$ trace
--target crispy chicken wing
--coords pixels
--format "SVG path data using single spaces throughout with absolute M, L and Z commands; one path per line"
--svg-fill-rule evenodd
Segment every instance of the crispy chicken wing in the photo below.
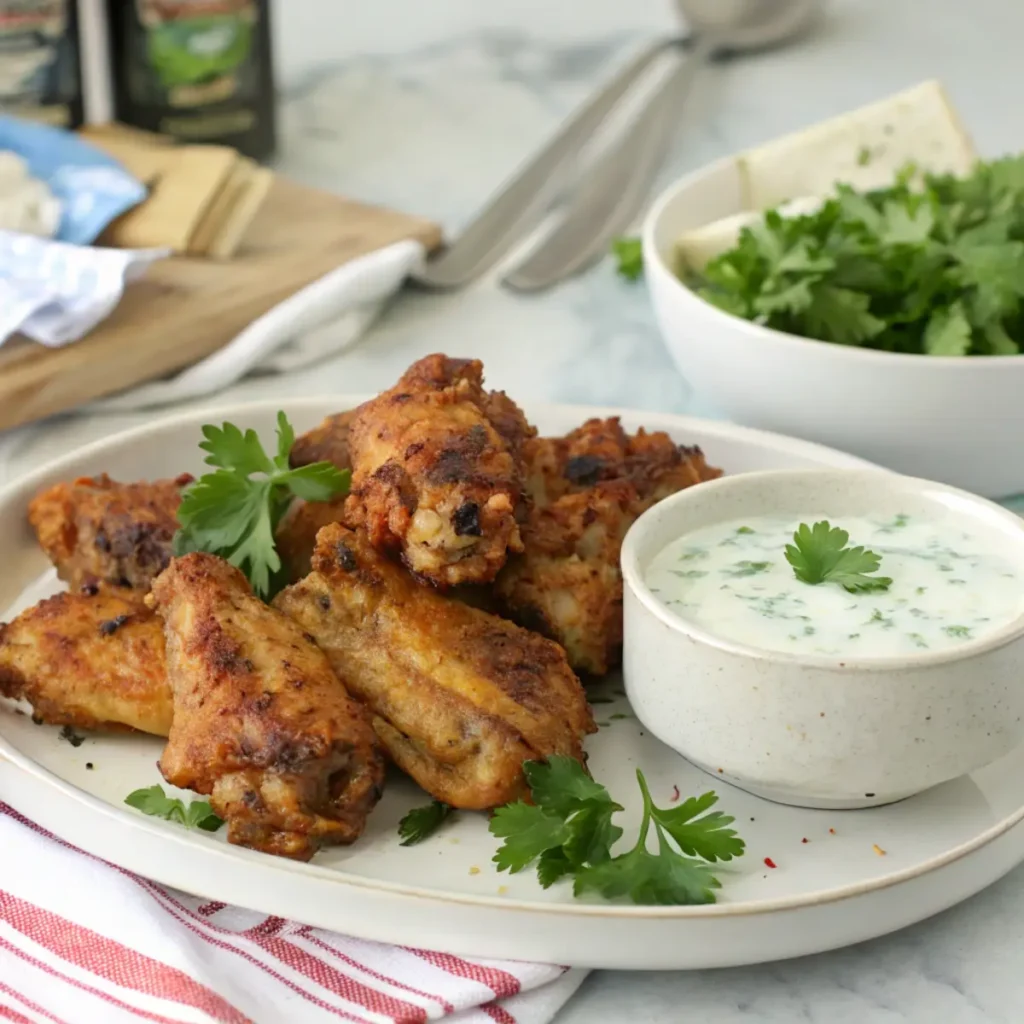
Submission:
M 622 641 L 622 582 L 619 559 L 622 540 L 631 523 L 652 504 L 683 488 L 720 475 L 720 471 L 707 466 L 700 449 L 678 446 L 662 432 L 626 434 L 617 418 L 589 421 L 564 438 L 536 438 L 525 443 L 527 489 L 533 503 L 523 530 L 525 553 L 512 558 L 495 583 L 495 592 L 506 613 L 516 621 L 560 642 L 566 649 L 571 665 L 578 671 L 601 676 L 620 662 Z
M 297 438 L 290 452 L 290 463 L 292 467 L 298 467 L 322 461 L 329 461 L 342 470 L 351 468 L 349 449 L 349 432 L 352 419 L 355 414 L 355 409 L 326 417 L 320 425 Z
M 0 625 L 0 695 L 30 701 L 37 720 L 52 724 L 107 730 L 136 730 L 166 737 L 171 727 L 172 699 L 166 676 L 162 624 L 142 603 L 141 595 L 129 590 L 92 589 L 88 592 L 61 593 L 40 602 L 6 625 Z
M 289 582 L 296 582 L 309 573 L 317 534 L 322 527 L 331 523 L 343 521 L 346 498 L 342 497 L 330 501 L 322 502 L 294 501 L 277 528 L 275 543 Z
M 356 410 L 350 425 L 349 442 L 353 479 L 346 517 L 349 526 L 363 527 L 375 548 L 399 550 L 406 565 L 419 576 L 441 586 L 492 581 L 510 553 L 522 550 L 519 521 L 525 510 L 522 487 L 522 444 L 534 432 L 517 407 L 505 395 L 483 391 L 481 363 L 432 355 L 412 365 L 395 386 Z
M 168 673 L 174 696 L 174 717 L 169 740 L 159 765 L 167 781 L 209 796 L 212 808 L 228 822 L 228 841 L 274 854 L 308 860 L 322 843 L 350 843 L 358 837 L 382 791 L 384 761 L 366 712 L 351 698 L 317 643 L 296 624 L 255 597 L 242 573 L 214 555 L 194 553 L 174 560 L 155 582 L 149 600 L 164 620 Z
M 594 727 L 583 691 L 558 645 L 508 622 L 419 585 L 403 569 L 378 553 L 362 535 L 335 523 L 320 531 L 311 575 L 279 594 L 273 604 L 310 633 L 345 677 L 351 692 L 371 710 L 375 729 L 396 763 L 436 799 L 467 809 L 487 809 L 524 795 L 523 761 L 560 753 L 583 760 L 582 739 Z
M 44 551 L 57 568 L 59 576 L 73 588 L 98 583 L 106 583 L 146 590 L 170 560 L 172 539 L 177 527 L 176 514 L 182 491 L 194 478 L 186 474 L 171 480 L 123 484 L 112 480 L 105 474 L 95 478 L 83 477 L 69 483 L 58 484 L 38 494 L 29 505 L 29 520 Z

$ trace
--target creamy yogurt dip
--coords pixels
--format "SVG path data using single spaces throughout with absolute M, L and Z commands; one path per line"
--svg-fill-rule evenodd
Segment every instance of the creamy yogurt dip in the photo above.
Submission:
M 1002 626 L 1024 612 L 1024 568 L 955 520 L 938 521 L 901 514 L 890 518 L 841 517 L 829 521 L 848 532 L 850 546 L 863 546 L 882 557 L 877 575 L 893 578 L 888 590 L 851 594 L 834 582 L 810 585 L 797 579 L 784 553 L 801 521 L 810 524 L 824 517 L 811 515 L 803 518 L 756 517 L 719 523 L 687 534 L 658 553 L 644 575 L 650 590 L 675 613 L 714 634 L 758 648 L 802 654 L 883 657 L 950 649 Z

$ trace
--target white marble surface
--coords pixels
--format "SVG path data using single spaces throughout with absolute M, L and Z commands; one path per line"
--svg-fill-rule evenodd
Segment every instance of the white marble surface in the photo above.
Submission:
M 281 169 L 309 182 L 434 217 L 454 231 L 483 199 L 632 48 L 673 25 L 670 0 L 376 0 L 364 4 L 322 0 L 278 0 L 278 61 L 285 92 Z M 561 1017 L 558 1024 L 693 1021 L 709 1024 L 809 1021 L 818 1024 L 973 1024 L 1024 1021 L 1024 872 L 1023 868 L 965 906 L 890 938 L 849 950 L 785 964 L 698 974 L 594 974 Z M 1024 6 L 1007 0 L 833 0 L 818 33 L 795 48 L 715 67 L 708 72 L 685 124 L 665 179 L 724 154 L 934 76 L 944 80 L 984 154 L 1019 148 L 1024 141 L 1017 110 Z M 703 409 L 666 357 L 654 328 L 643 288 L 618 281 L 608 264 L 546 296 L 527 299 L 502 292 L 491 281 L 454 296 L 403 295 L 360 346 L 294 377 L 252 379 L 201 405 L 249 397 L 379 389 L 417 356 L 436 350 L 483 357 L 491 383 L 519 396 L 679 411 Z M 0 479 L 9 478 L 44 458 L 153 415 L 70 416 L 0 437 Z

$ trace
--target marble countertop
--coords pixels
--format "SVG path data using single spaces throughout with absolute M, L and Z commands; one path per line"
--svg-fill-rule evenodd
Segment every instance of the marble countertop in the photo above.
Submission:
M 328 0 L 277 0 L 278 64 L 284 95 L 280 169 L 309 183 L 433 217 L 453 232 L 560 120 L 646 39 L 673 28 L 671 0 L 430 0 L 376 0 L 371 4 L 342 4 Z M 595 972 L 558 1019 L 558 1024 L 697 1021 L 703 1024 L 786 1024 L 798 1020 L 836 1024 L 1019 1022 L 1024 1014 L 1024 975 L 1020 945 L 1024 915 L 1024 867 L 967 904 L 891 937 L 839 952 L 785 963 L 717 972 L 634 974 Z M 1020 128 L 1011 87 L 1024 31 L 1024 6 L 1001 1 L 833 0 L 817 33 L 793 48 L 714 66 L 705 73 L 663 178 L 667 181 L 716 157 L 851 108 L 931 76 L 943 79 L 983 154 L 1021 148 Z M 318 366 L 289 376 L 250 379 L 193 408 L 246 398 L 379 389 L 416 357 L 439 349 L 483 358 L 490 383 L 519 397 L 686 412 L 707 411 L 673 367 L 659 340 L 643 287 L 619 281 L 608 263 L 544 296 L 522 297 L 501 291 L 491 280 L 452 296 L 404 294 L 359 345 Z M 52 455 L 152 417 L 151 413 L 70 416 L 0 436 L 0 478 L 8 478 Z

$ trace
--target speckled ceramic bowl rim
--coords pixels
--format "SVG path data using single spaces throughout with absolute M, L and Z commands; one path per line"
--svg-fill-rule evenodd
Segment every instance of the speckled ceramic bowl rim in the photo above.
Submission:
M 645 609 L 674 631 L 685 635 L 701 644 L 756 661 L 837 671 L 887 672 L 931 667 L 965 661 L 1024 637 L 1024 609 L 1005 625 L 953 648 L 916 654 L 877 657 L 807 655 L 760 648 L 716 635 L 670 610 L 651 590 L 643 578 L 638 551 L 646 535 L 663 516 L 677 513 L 683 519 L 687 507 L 703 499 L 711 490 L 741 492 L 775 478 L 783 488 L 791 481 L 818 478 L 824 483 L 839 478 L 869 478 L 875 486 L 880 481 L 891 481 L 894 491 L 915 492 L 926 501 L 931 493 L 939 492 L 958 498 L 957 515 L 972 519 L 972 509 L 984 510 L 987 516 L 996 516 L 1021 535 L 1021 564 L 1024 565 L 1024 520 L 1014 513 L 988 500 L 951 486 L 878 469 L 856 470 L 809 470 L 767 470 L 724 477 L 682 490 L 658 503 L 638 518 L 626 534 L 621 551 L 621 566 L 625 586 L 637 597 Z M 974 520 L 980 534 L 989 529 L 980 516 Z
M 938 371 L 956 369 L 962 372 L 966 367 L 983 372 L 987 366 L 990 372 L 1004 372 L 1009 364 L 1024 366 L 1024 354 L 968 358 L 953 356 L 925 356 L 908 353 L 896 353 L 830 343 L 777 330 L 733 315 L 708 302 L 679 279 L 656 242 L 661 222 L 673 204 L 697 182 L 711 171 L 735 163 L 736 157 L 725 157 L 690 173 L 666 188 L 653 202 L 641 228 L 642 251 L 645 267 L 670 278 L 673 284 L 704 309 L 708 316 L 733 329 L 739 327 L 758 335 L 758 344 L 775 344 L 785 347 L 827 346 L 831 354 L 839 361 L 873 361 L 881 365 L 898 361 Z

